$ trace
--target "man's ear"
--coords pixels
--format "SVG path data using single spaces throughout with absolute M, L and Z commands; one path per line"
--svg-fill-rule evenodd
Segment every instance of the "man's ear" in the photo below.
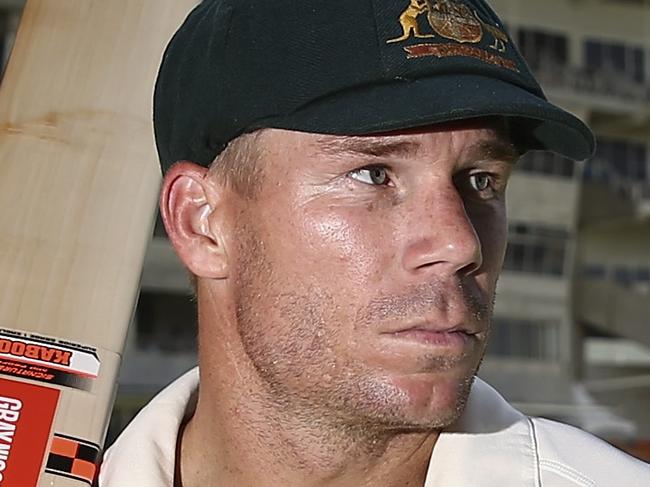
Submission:
M 223 195 L 207 176 L 208 169 L 193 163 L 183 161 L 175 164 L 167 172 L 163 181 L 160 200 L 160 211 L 168 236 L 180 259 L 191 272 L 200 278 L 221 279 L 227 277 L 227 254 L 223 232 L 225 229 L 218 224 L 223 220 L 213 213 L 219 212 Z

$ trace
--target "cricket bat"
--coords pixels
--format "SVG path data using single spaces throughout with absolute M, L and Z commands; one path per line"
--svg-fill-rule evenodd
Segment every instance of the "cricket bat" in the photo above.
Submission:
M 0 92 L 0 487 L 77 487 L 94 483 L 115 393 L 122 351 L 135 304 L 145 250 L 151 235 L 160 177 L 151 121 L 153 87 L 158 67 L 168 40 L 198 0 L 28 0 Z

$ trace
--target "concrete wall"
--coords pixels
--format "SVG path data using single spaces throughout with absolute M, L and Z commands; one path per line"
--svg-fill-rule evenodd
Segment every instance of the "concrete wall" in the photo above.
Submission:
M 576 214 L 576 207 L 579 196 L 579 186 L 575 180 L 565 179 L 521 172 L 514 171 L 508 186 L 507 197 L 508 218 L 512 221 L 521 221 L 534 224 L 557 227 L 569 230 L 575 226 Z
M 611 282 L 603 281 L 583 281 L 577 289 L 575 306 L 578 319 L 582 322 L 597 327 L 603 331 L 618 336 L 633 339 L 650 347 L 650 294 L 640 292 L 620 287 Z
M 633 218 L 637 212 L 637 205 L 638 203 L 623 195 L 615 193 L 613 188 L 598 184 L 585 183 L 582 188 L 580 203 L 580 213 L 579 222 L 582 228 L 587 230 L 590 226 L 601 227 L 612 222 L 618 223 L 622 220 L 629 220 Z
M 629 265 L 641 264 L 650 266 L 650 220 L 644 221 L 628 220 L 584 228 L 580 233 L 579 252 L 582 262 L 588 262 L 601 263 L 605 265 L 614 265 L 618 264 Z
M 510 315 L 519 316 L 538 317 L 559 316 L 562 310 L 566 307 L 569 294 L 570 282 L 566 279 L 508 272 L 503 272 L 498 285 L 496 311 L 506 312 Z

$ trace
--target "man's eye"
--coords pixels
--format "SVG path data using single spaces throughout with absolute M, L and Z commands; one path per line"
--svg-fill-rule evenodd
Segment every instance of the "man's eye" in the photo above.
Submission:
M 490 174 L 484 173 L 474 174 L 470 175 L 469 180 L 470 184 L 474 190 L 479 191 L 477 192 L 482 192 L 490 188 L 491 178 Z
M 354 170 L 349 173 L 350 177 L 361 182 L 366 184 L 379 186 L 386 185 L 390 182 L 390 179 L 387 168 L 380 166 L 370 166 L 363 168 Z

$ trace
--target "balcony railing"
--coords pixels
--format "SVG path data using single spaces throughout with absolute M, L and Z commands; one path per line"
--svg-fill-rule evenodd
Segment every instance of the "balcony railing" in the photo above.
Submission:
M 535 72 L 542 85 L 554 89 L 567 89 L 580 95 L 589 95 L 608 98 L 621 102 L 634 103 L 641 107 L 643 103 L 650 103 L 650 85 L 633 79 L 620 72 L 613 69 L 605 69 L 593 70 L 585 67 L 567 66 L 556 64 L 544 64 L 536 68 Z
M 640 179 L 629 176 L 623 176 L 616 170 L 609 161 L 595 157 L 584 166 L 583 179 L 586 182 L 596 183 L 608 187 L 618 195 L 637 202 L 650 199 L 650 180 L 644 179 Z
M 650 264 L 646 265 L 630 266 L 608 266 L 601 264 L 587 264 L 581 269 L 582 279 L 593 281 L 607 282 L 615 286 L 650 296 Z
M 589 277 L 580 279 L 579 284 L 576 288 L 576 310 L 579 321 L 595 327 L 614 335 L 634 340 L 646 345 L 650 345 L 650 306 L 649 293 L 642 283 L 636 283 L 625 285 L 620 284 L 614 279 Z

